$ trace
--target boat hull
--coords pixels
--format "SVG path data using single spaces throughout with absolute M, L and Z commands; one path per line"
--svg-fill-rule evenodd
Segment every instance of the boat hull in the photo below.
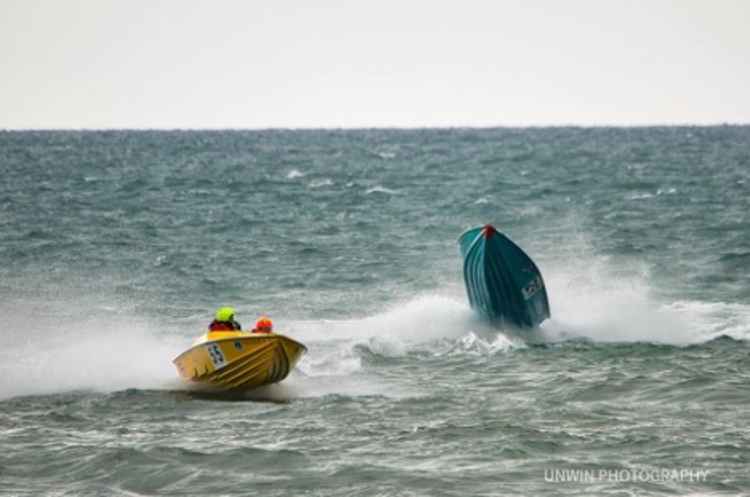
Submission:
M 287 376 L 307 350 L 304 345 L 283 335 L 271 333 L 267 334 L 240 332 L 215 332 L 206 334 L 192 347 L 175 358 L 173 362 L 182 378 L 193 383 L 224 391 L 239 390 L 247 390 L 282 381 Z
M 520 328 L 535 328 L 550 316 L 549 304 L 545 285 L 541 273 L 529 256 L 506 236 L 490 225 L 469 230 L 459 238 L 460 250 L 464 260 L 463 270 L 466 289 L 471 307 L 490 322 L 501 326 L 507 324 Z

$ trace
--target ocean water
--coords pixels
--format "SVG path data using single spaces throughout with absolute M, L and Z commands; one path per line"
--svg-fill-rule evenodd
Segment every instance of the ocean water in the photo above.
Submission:
M 194 495 L 333 496 L 645 496 L 750 495 L 750 126 L 714 127 L 388 130 L 0 132 L 0 496 Z M 179 381 L 171 361 L 200 334 L 219 305 L 235 305 L 239 321 L 248 328 L 261 313 L 273 317 L 276 329 L 305 343 L 310 351 L 284 382 L 233 399 L 199 396 Z M 464 229 L 490 222 L 524 248 L 540 267 L 548 287 L 552 318 L 532 333 L 487 327 L 467 307 L 456 240 Z

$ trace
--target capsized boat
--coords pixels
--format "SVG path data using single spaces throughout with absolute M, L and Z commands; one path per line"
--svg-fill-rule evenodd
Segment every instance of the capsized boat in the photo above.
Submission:
M 486 319 L 495 324 L 510 324 L 519 328 L 535 328 L 551 315 L 545 284 L 539 269 L 527 254 L 506 236 L 489 224 L 468 230 L 459 237 L 459 244 L 463 262 L 464 281 L 471 307 Z
M 211 331 L 199 338 L 192 347 L 176 357 L 173 361 L 181 377 L 192 382 L 225 391 L 247 390 L 282 381 L 287 376 L 307 350 L 304 345 L 284 335 L 273 333 L 255 333 L 240 331 Z

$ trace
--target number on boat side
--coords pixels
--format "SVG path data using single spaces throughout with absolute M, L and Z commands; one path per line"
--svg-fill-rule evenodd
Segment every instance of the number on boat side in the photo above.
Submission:
M 217 344 L 211 344 L 207 346 L 207 350 L 215 369 L 218 369 L 226 365 L 226 360 L 220 348 Z
M 522 289 L 522 293 L 525 300 L 529 299 L 541 289 L 543 285 L 541 280 L 539 276 L 537 276 L 532 280 Z

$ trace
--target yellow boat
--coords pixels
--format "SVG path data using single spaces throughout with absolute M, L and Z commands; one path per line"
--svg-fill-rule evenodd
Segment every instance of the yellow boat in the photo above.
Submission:
M 217 388 L 226 391 L 247 390 L 281 381 L 289 374 L 301 357 L 307 350 L 304 345 L 283 335 L 272 333 L 253 333 L 241 331 L 211 331 L 200 337 L 192 347 L 178 356 L 173 361 L 181 377 L 192 382 Z

